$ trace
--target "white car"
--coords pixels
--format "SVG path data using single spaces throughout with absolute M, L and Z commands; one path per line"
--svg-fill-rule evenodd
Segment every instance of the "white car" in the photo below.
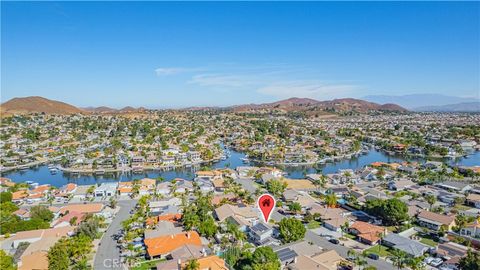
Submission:
M 432 266 L 436 267 L 440 266 L 443 262 L 444 261 L 440 258 L 428 257 L 423 261 L 426 263 Z

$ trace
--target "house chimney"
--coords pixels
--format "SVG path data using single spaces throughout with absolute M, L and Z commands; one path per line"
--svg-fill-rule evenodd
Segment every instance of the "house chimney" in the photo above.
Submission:
M 177 261 L 178 269 L 183 269 L 181 268 L 182 264 L 182 260 L 179 258 Z
M 206 250 L 203 246 L 202 251 L 203 257 L 206 257 L 207 256 L 206 251 Z
M 171 236 L 171 239 L 175 238 L 174 237 L 173 233 Z
M 190 232 L 187 232 L 187 238 L 190 239 Z

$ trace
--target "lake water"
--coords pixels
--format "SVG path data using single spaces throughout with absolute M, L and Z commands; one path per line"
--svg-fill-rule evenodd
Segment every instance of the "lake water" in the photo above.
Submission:
M 189 180 L 193 179 L 195 171 L 201 167 L 189 168 L 179 168 L 167 171 L 147 171 L 143 173 L 127 173 L 112 175 L 74 175 L 67 173 L 59 172 L 52 176 L 47 166 L 39 166 L 28 170 L 16 171 L 12 171 L 1 175 L 8 178 L 16 182 L 32 181 L 41 184 L 48 184 L 59 187 L 71 182 L 81 185 L 89 185 L 103 182 L 116 181 L 129 181 L 134 179 L 162 177 L 167 180 L 171 180 L 175 178 L 181 178 Z M 321 171 L 324 173 L 334 173 L 341 169 L 354 169 L 361 168 L 376 161 L 385 162 L 400 162 L 406 160 L 398 156 L 390 156 L 380 151 L 372 150 L 369 153 L 349 160 L 343 160 L 338 162 L 315 166 L 279 167 L 288 174 L 287 177 L 296 179 L 303 178 L 305 174 L 314 173 Z M 234 169 L 238 166 L 248 166 L 240 160 L 246 156 L 242 153 L 230 150 L 231 154 L 228 158 L 210 165 L 213 168 L 223 168 L 228 167 Z M 452 164 L 470 166 L 480 165 L 480 151 L 476 151 L 467 158 L 462 158 L 457 160 L 449 161 Z

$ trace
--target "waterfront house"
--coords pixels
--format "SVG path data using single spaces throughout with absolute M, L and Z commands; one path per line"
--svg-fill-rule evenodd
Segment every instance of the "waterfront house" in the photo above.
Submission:
M 188 152 L 187 153 L 188 159 L 192 162 L 197 162 L 201 160 L 201 157 L 199 152 L 195 151 L 190 151 Z
M 105 183 L 101 183 L 100 186 L 96 187 L 93 194 L 94 194 L 95 197 L 108 197 L 115 196 L 118 185 L 118 183 L 116 182 L 109 182 Z
M 170 194 L 171 192 L 172 183 L 168 181 L 163 182 L 159 183 L 156 186 L 156 193 L 160 195 L 166 196 Z
M 76 192 L 78 187 L 77 184 L 73 183 L 69 183 L 56 190 L 56 191 L 54 195 L 58 198 L 59 197 L 67 198 L 67 197 L 71 196 Z

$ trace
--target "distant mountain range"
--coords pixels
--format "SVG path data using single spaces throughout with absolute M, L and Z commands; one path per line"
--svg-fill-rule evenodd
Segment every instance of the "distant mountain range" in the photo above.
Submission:
M 354 111 L 360 113 L 364 113 L 372 111 L 385 111 L 404 112 L 408 110 L 398 105 L 389 103 L 383 105 L 363 100 L 350 98 L 338 99 L 322 101 L 306 98 L 291 98 L 270 103 L 237 105 L 228 107 L 196 107 L 186 108 L 186 110 L 230 110 L 238 112 L 265 110 L 272 110 L 292 112 L 294 111 L 305 112 L 310 115 L 317 114 L 321 112 L 336 113 Z M 72 105 L 62 102 L 41 97 L 25 97 L 23 98 L 14 98 L 0 105 L 0 109 L 3 115 L 35 113 L 62 114 L 87 113 L 110 114 L 143 112 L 148 110 L 142 107 L 134 108 L 129 106 L 121 109 L 116 109 L 104 106 L 100 107 L 96 107 L 78 108 Z
M 307 98 L 294 98 L 296 97 L 271 103 L 239 105 L 230 107 L 235 111 L 269 110 L 297 111 L 312 112 L 314 113 L 322 111 L 333 112 L 342 112 L 353 111 L 361 113 L 365 113 L 371 111 L 391 111 L 404 112 L 408 110 L 395 104 L 379 104 L 358 99 L 349 98 L 329 100 L 327 101 L 319 101 Z
M 454 104 L 459 104 L 458 107 L 462 106 L 461 104 L 465 103 L 480 102 L 480 99 L 459 97 L 453 96 L 449 96 L 438 94 L 412 94 L 410 95 L 393 96 L 385 95 L 372 95 L 363 97 L 363 99 L 373 102 L 378 103 L 394 103 L 408 109 L 417 111 L 422 110 L 429 108 L 433 106 L 442 106 L 447 105 L 451 106 Z
M 415 111 L 436 112 L 480 112 L 480 102 L 465 102 L 463 103 L 451 104 L 436 106 L 431 106 L 419 107 L 414 109 Z
M 240 112 L 264 110 L 273 110 L 290 112 L 295 111 L 305 112 L 309 115 L 322 112 L 335 113 L 348 112 L 352 111 L 360 113 L 364 113 L 372 111 L 381 111 L 404 112 L 408 110 L 398 105 L 389 103 L 383 105 L 367 101 L 351 98 L 328 100 L 330 101 L 318 101 L 313 99 L 303 98 L 292 98 L 270 103 L 237 105 L 223 108 L 215 107 L 196 107 L 186 108 L 189 110 L 217 110 L 219 109 Z M 35 96 L 35 97 L 14 98 L 0 105 L 0 109 L 3 115 L 35 113 L 60 114 L 91 113 L 106 114 L 129 113 L 145 112 L 147 109 L 142 107 L 138 108 L 134 108 L 129 106 L 121 109 L 116 109 L 104 106 L 100 107 L 96 107 L 78 108 L 72 105 L 62 102 Z
M 129 106 L 120 109 L 116 109 L 104 106 L 100 106 L 102 107 L 89 107 L 83 108 L 84 111 L 92 113 L 106 113 L 104 114 L 113 113 L 127 113 L 142 112 L 147 110 L 146 108 L 142 107 L 136 108 Z

